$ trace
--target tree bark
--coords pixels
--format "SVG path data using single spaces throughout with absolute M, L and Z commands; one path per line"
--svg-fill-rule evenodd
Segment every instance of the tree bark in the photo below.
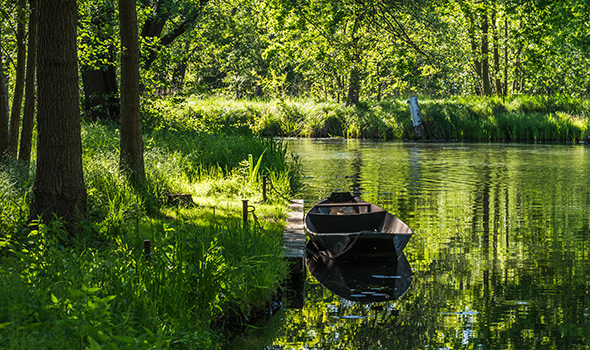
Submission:
M 349 87 L 346 102 L 347 106 L 358 104 L 360 96 L 360 73 L 357 67 L 355 62 L 352 67 L 350 71 L 349 82 Z
M 7 87 L 5 81 L 4 69 L 2 57 L 2 43 L 0 40 L 0 160 L 2 160 L 8 155 L 9 141 L 9 117 L 8 96 L 8 92 Z
M 504 49 L 504 83 L 503 96 L 507 96 L 508 92 L 508 39 L 508 20 L 507 16 L 506 16 L 504 24 L 505 28 L 504 29 L 504 36 L 505 40 Z
M 141 33 L 142 38 L 155 38 L 159 40 L 159 45 L 166 46 L 170 44 L 183 34 L 193 27 L 201 14 L 202 10 L 209 0 L 199 0 L 198 4 L 190 9 L 190 11 L 183 13 L 184 17 L 177 25 L 164 36 L 162 34 L 166 23 L 179 14 L 171 12 L 168 5 L 167 7 L 163 0 L 158 0 L 154 9 L 151 15 L 144 23 Z M 143 69 L 148 70 L 157 58 L 158 52 L 155 47 L 150 47 L 144 57 L 142 63 Z
M 478 85 L 475 87 L 477 95 L 481 95 L 482 91 L 482 87 L 481 83 L 482 77 L 482 64 L 480 60 L 480 50 L 477 43 L 475 29 L 475 21 L 473 17 L 473 13 L 469 10 L 466 10 L 466 16 L 469 22 L 468 25 L 468 31 L 470 44 L 473 57 L 473 67 L 476 73 L 478 80 Z
M 38 83 L 38 118 L 37 157 L 36 176 L 33 188 L 33 197 L 29 220 L 35 220 L 40 217 L 43 222 L 59 217 L 65 221 L 65 227 L 71 235 L 77 233 L 78 223 L 85 216 L 87 196 L 83 177 L 77 58 L 77 7 L 76 0 L 39 0 Z
M 491 13 L 492 28 L 493 46 L 494 75 L 495 86 L 497 95 L 503 95 L 502 88 L 502 83 L 500 77 L 501 68 L 500 64 L 499 41 L 498 29 L 497 25 L 496 12 L 497 9 L 495 5 Z
M 30 0 L 29 3 L 31 10 L 29 20 L 28 48 L 25 84 L 25 97 L 21 135 L 19 154 L 19 160 L 25 163 L 29 163 L 31 154 L 33 129 L 34 125 L 35 103 L 35 82 L 37 59 L 37 46 L 38 24 L 38 0 Z
M 19 0 L 18 10 L 18 20 L 16 37 L 17 45 L 17 59 L 15 83 L 11 113 L 9 137 L 9 153 L 13 158 L 17 157 L 18 144 L 21 112 L 24 86 L 26 62 L 26 6 L 26 0 Z
M 117 63 L 116 55 L 117 51 L 114 44 L 109 44 L 108 47 L 103 47 L 89 55 L 90 64 L 86 64 L 81 67 L 81 73 L 83 85 L 84 100 L 82 105 L 85 115 L 93 119 L 102 120 L 117 120 L 119 113 L 119 101 L 118 97 L 119 93 L 117 82 L 117 73 L 116 69 Z M 82 39 L 84 44 L 94 46 L 96 45 L 103 46 L 103 42 L 107 42 L 111 41 L 111 28 L 116 28 L 118 19 L 115 15 L 116 11 L 116 4 L 114 3 L 99 5 L 100 11 L 91 15 L 87 30 L 92 33 L 91 37 Z
M 489 62 L 489 26 L 487 10 L 487 5 L 482 12 L 482 28 L 481 51 L 482 60 L 481 65 L 482 73 L 481 75 L 483 91 L 483 94 L 487 96 L 491 95 L 490 75 Z
M 357 36 L 357 32 L 361 22 L 362 22 L 362 15 L 356 17 L 353 26 L 351 34 L 351 42 L 352 46 L 351 59 L 351 66 L 349 78 L 349 85 L 348 92 L 346 100 L 346 105 L 354 105 L 359 103 L 360 95 L 360 73 L 359 66 L 360 64 L 361 50 L 359 47 L 359 37 Z
M 136 0 L 119 0 L 121 48 L 121 105 L 120 118 L 121 126 L 120 149 L 120 170 L 127 174 L 134 186 L 141 186 L 145 181 L 145 173 L 143 153 L 143 146 L 139 102 L 139 55 L 138 30 L 136 6 Z
M 93 119 L 112 120 L 116 119 L 119 114 L 119 101 L 117 97 L 118 91 L 116 76 L 116 70 L 114 66 L 110 65 L 102 68 L 83 67 L 81 71 L 84 93 L 84 109 L 86 114 Z

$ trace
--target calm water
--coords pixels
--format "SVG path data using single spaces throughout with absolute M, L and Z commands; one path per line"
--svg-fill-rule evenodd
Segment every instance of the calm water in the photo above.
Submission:
M 294 153 L 298 155 L 304 171 L 306 209 L 334 190 L 348 190 L 360 193 L 363 199 L 376 203 L 404 220 L 416 232 L 404 250 L 414 279 L 400 299 L 362 303 L 347 300 L 324 287 L 310 274 L 307 279 L 305 307 L 300 310 L 284 310 L 261 329 L 254 330 L 234 344 L 244 349 L 584 349 L 590 348 L 590 149 L 584 146 L 488 144 L 375 142 L 354 140 L 288 140 Z

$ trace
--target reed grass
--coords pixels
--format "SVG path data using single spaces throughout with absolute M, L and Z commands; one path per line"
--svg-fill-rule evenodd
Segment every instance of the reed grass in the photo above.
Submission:
M 386 139 L 393 140 L 414 139 L 409 109 L 405 98 L 374 102 L 365 102 L 349 107 L 335 102 L 298 99 L 283 99 L 268 101 L 228 100 L 221 97 L 202 98 L 192 96 L 154 102 L 152 108 L 164 112 L 170 120 L 190 120 L 196 128 L 210 132 L 229 131 L 236 133 L 252 133 L 260 135 L 290 137 L 336 137 Z M 588 119 L 590 108 L 590 100 L 568 96 L 517 96 L 504 99 L 497 97 L 485 98 L 469 96 L 438 99 L 426 97 L 419 98 L 419 103 L 424 119 L 425 134 L 422 138 L 429 140 L 450 140 L 496 142 L 578 142 L 588 136 Z

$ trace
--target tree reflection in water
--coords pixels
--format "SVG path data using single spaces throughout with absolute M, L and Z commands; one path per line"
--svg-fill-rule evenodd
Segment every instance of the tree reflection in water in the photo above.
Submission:
M 353 140 L 289 140 L 290 145 L 303 164 L 305 186 L 304 198 L 308 207 L 335 189 L 360 188 L 363 199 L 375 203 L 399 217 L 411 227 L 414 234 L 404 251 L 411 264 L 413 279 L 407 292 L 395 301 L 361 303 L 348 300 L 323 287 L 312 275 L 308 275 L 305 306 L 302 310 L 286 310 L 270 324 L 264 341 L 257 344 L 257 349 L 575 349 L 590 349 L 590 296 L 590 149 L 580 145 L 541 145 L 377 142 Z

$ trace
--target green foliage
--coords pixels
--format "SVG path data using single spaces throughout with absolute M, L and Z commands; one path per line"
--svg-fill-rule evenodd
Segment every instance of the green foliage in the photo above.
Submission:
M 245 306 L 261 307 L 272 292 L 269 288 L 285 273 L 277 251 L 281 248 L 275 235 L 264 234 L 256 228 L 245 230 L 240 228 L 238 217 L 223 223 L 204 225 L 193 217 L 190 223 L 183 218 L 174 222 L 152 221 L 151 238 L 154 249 L 147 262 L 139 241 L 118 235 L 99 246 L 80 243 L 66 250 L 57 238 L 63 230 L 58 222 L 50 223 L 30 232 L 24 244 L 14 243 L 2 247 L 3 261 L 1 278 L 3 287 L 0 293 L 1 345 L 8 348 L 76 348 L 91 347 L 132 349 L 167 348 L 174 342 L 182 348 L 213 348 L 210 328 L 219 317 L 238 308 L 243 313 L 249 312 Z
M 236 165 L 248 155 L 225 139 L 239 138 L 250 133 L 267 136 L 372 138 L 377 139 L 410 139 L 414 137 L 410 113 L 406 99 L 392 99 L 371 103 L 362 103 L 348 107 L 336 102 L 318 102 L 308 99 L 282 99 L 270 101 L 229 100 L 217 97 L 210 98 L 186 97 L 175 109 L 170 101 L 180 101 L 176 98 L 154 102 L 145 114 L 149 116 L 155 108 L 167 118 L 155 120 L 158 124 L 154 142 L 166 146 L 166 130 L 178 128 L 177 123 L 183 125 L 190 124 L 207 131 L 225 132 L 226 136 L 215 137 L 210 140 L 208 136 L 199 136 L 198 140 L 191 137 L 190 132 L 177 139 L 191 146 L 192 157 L 197 156 L 204 165 Z M 546 97 L 525 95 L 504 100 L 498 97 L 483 98 L 470 96 L 442 99 L 420 98 L 419 103 L 424 119 L 425 133 L 422 138 L 436 140 L 504 141 L 533 142 L 580 142 L 588 133 L 587 128 L 590 102 L 586 99 L 563 96 Z M 214 149 L 228 149 L 224 153 L 233 158 L 212 158 L 206 153 L 202 153 L 203 143 L 211 144 L 220 141 Z M 275 164 L 273 159 L 282 159 L 286 151 L 281 151 L 279 158 L 267 153 L 263 162 L 273 163 L 277 169 L 284 169 L 284 165 Z M 259 157 L 264 148 L 258 148 L 252 156 Z M 174 149 L 182 149 L 181 145 L 174 145 Z
M 0 164 L 0 203 L 3 203 L 0 207 L 0 224 L 2 235 L 0 238 L 4 240 L 16 237 L 22 229 L 27 219 L 29 203 L 32 193 L 31 189 L 34 179 L 34 172 L 27 167 L 12 161 L 10 164 Z
M 119 132 L 115 123 L 82 122 L 83 163 L 88 196 L 89 218 L 83 224 L 83 234 L 70 242 L 59 220 L 26 228 L 33 173 L 17 164 L 7 164 L 0 170 L 1 227 L 0 258 L 0 348 L 88 348 L 92 349 L 217 348 L 224 342 L 221 337 L 228 315 L 246 316 L 271 300 L 278 282 L 286 275 L 286 264 L 281 260 L 284 201 L 276 195 L 269 194 L 269 202 L 256 205 L 256 220 L 244 229 L 241 218 L 241 199 L 247 198 L 254 202 L 261 199 L 261 186 L 256 174 L 267 173 L 276 188 L 284 194 L 290 192 L 295 170 L 288 162 L 286 148 L 281 142 L 246 134 L 213 134 L 189 129 L 189 120 L 161 119 L 158 129 L 145 132 L 147 193 L 138 193 L 118 171 L 119 151 Z M 192 193 L 196 205 L 184 207 L 169 203 L 166 193 Z M 150 240 L 151 253 L 146 259 L 143 240 Z

